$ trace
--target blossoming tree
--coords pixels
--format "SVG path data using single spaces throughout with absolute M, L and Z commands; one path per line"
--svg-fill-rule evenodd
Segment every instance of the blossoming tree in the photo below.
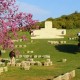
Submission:
M 14 45 L 11 39 L 11 37 L 9 33 L 9 29 L 11 29 L 12 32 L 14 37 L 17 38 L 18 34 L 17 36 L 17 30 L 15 30 L 19 27 L 26 26 L 30 27 L 32 25 L 36 23 L 36 20 L 32 20 L 32 14 L 22 13 L 24 12 L 18 12 L 18 6 L 16 5 L 15 4 L 16 1 L 14 0 L 0 0 L 0 45 L 2 45 L 3 49 L 12 48 L 13 48 L 13 44 Z M 23 38 L 25 38 L 24 35 Z

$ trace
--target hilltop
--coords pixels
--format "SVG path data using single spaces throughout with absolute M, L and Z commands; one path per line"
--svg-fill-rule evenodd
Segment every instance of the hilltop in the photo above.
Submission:
M 69 29 L 80 28 L 80 13 L 76 12 L 73 13 L 68 15 L 62 15 L 61 17 L 57 18 L 55 18 L 55 19 L 51 17 L 47 19 L 44 21 L 38 23 L 38 24 L 42 29 L 44 26 L 44 22 L 47 21 L 52 21 L 53 23 L 53 27 L 56 28 Z

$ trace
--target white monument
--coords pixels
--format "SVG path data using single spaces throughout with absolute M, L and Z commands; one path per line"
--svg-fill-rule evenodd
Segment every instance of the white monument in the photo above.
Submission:
M 45 28 L 42 28 L 38 30 L 33 30 L 33 33 L 31 33 L 31 39 L 47 39 L 60 38 L 64 38 L 64 35 L 66 35 L 66 31 L 67 30 L 63 29 L 52 28 L 52 21 L 45 21 Z

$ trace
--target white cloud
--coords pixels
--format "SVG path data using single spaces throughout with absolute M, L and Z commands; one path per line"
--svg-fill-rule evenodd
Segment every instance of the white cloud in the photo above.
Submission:
M 51 13 L 48 11 L 40 8 L 40 7 L 26 3 L 21 1 L 22 2 L 18 1 L 16 2 L 19 6 L 19 10 L 20 12 L 24 12 L 34 14 L 32 15 L 38 19 L 39 16 L 39 18 L 42 17 L 49 15 Z

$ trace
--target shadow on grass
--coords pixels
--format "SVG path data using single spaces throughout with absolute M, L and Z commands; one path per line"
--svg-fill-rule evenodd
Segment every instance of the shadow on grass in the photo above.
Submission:
M 53 80 L 51 79 L 46 79 L 49 80 Z
M 76 68 L 79 69 L 80 69 L 80 65 L 79 67 Z
M 69 44 L 65 44 L 61 45 L 56 45 L 55 48 L 61 52 L 72 53 L 73 54 L 77 54 L 75 53 L 79 51 L 79 50 L 77 45 Z

